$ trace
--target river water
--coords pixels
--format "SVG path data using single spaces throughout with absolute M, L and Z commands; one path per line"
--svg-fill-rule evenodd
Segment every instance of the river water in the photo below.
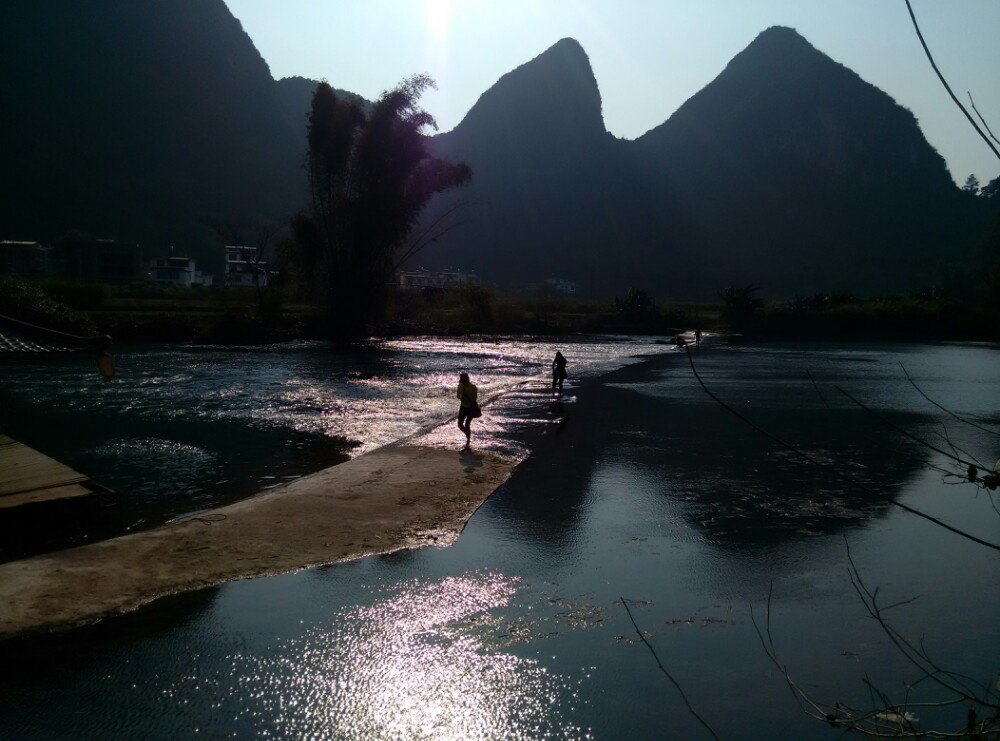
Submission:
M 196 346 L 128 348 L 115 352 L 118 375 L 110 384 L 100 379 L 90 358 L 74 355 L 0 359 L 0 429 L 118 492 L 116 512 L 122 531 L 148 527 L 182 514 L 224 504 L 421 432 L 455 414 L 457 374 L 469 371 L 484 400 L 509 392 L 543 374 L 559 346 L 543 341 L 509 340 L 467 341 L 429 338 L 377 342 L 363 351 L 335 352 L 323 343 L 291 343 L 263 348 Z M 572 342 L 576 377 L 601 373 L 666 349 L 649 338 L 596 339 Z M 504 416 L 490 415 L 494 425 L 485 447 L 509 446 L 513 439 L 494 424 Z
M 212 466 L 241 469 L 209 432 L 192 442 L 182 436 L 215 408 L 223 430 L 269 424 L 255 406 L 285 411 L 296 434 L 343 437 L 340 454 L 414 431 L 453 403 L 448 395 L 455 366 L 465 364 L 482 388 L 514 388 L 484 419 L 484 445 L 532 452 L 504 486 L 480 508 L 453 547 L 420 549 L 228 585 L 162 602 L 133 616 L 92 629 L 2 648 L 5 664 L 19 668 L 0 677 L 0 736 L 13 738 L 206 737 L 286 736 L 320 738 L 707 737 L 630 622 L 621 598 L 693 707 L 722 738 L 833 737 L 842 733 L 806 716 L 759 643 L 749 611 L 762 618 L 771 588 L 771 633 L 782 662 L 797 685 L 820 701 L 870 706 L 865 678 L 896 699 L 919 678 L 867 614 L 848 577 L 847 544 L 860 573 L 887 604 L 918 598 L 887 613 L 904 637 L 920 640 L 941 664 L 981 681 L 995 681 L 1000 654 L 1000 561 L 995 553 L 856 489 L 772 443 L 706 397 L 680 353 L 668 353 L 606 373 L 634 354 L 665 350 L 644 340 L 562 347 L 577 373 L 561 401 L 549 402 L 516 386 L 541 369 L 554 347 L 513 341 L 498 352 L 481 345 L 423 340 L 376 350 L 372 357 L 335 361 L 321 348 L 242 352 L 159 350 L 136 353 L 135 368 L 176 368 L 176 382 L 144 385 L 130 378 L 128 393 L 84 381 L 57 397 L 64 410 L 114 408 L 110 430 L 126 430 L 132 413 L 151 415 L 148 437 L 212 451 Z M 903 378 L 900 362 L 935 401 L 987 428 L 1000 429 L 1000 351 L 995 345 L 761 345 L 715 342 L 693 355 L 710 389 L 745 416 L 822 462 L 889 496 L 987 540 L 1000 541 L 999 496 L 948 477 L 950 444 L 990 466 L 1000 453 L 997 436 L 957 421 L 924 400 Z M 26 373 L 4 368 L 4 394 L 37 396 L 67 360 Z M 318 414 L 307 407 L 320 389 L 350 387 L 355 379 L 361 406 L 346 414 Z M 915 708 L 923 728 L 955 729 L 964 723 L 965 707 Z M 840 395 L 839 385 L 944 454 L 904 437 Z M 177 390 L 193 378 L 224 377 L 217 399 Z M 51 397 L 29 403 L 20 398 L 16 420 L 25 430 L 23 410 L 52 411 Z M 81 440 L 101 449 L 100 428 L 61 443 L 69 454 Z M 911 700 L 944 699 L 926 680 L 911 690 Z M 297 398 L 275 390 L 290 381 L 312 391 Z M 169 421 L 179 398 L 189 405 L 176 428 Z M 400 422 L 401 398 L 412 398 L 412 418 Z M 391 396 L 384 418 L 365 416 Z M 211 492 L 203 477 L 191 475 L 191 488 Z M 444 428 L 430 436 L 441 444 L 455 443 Z M 251 454 L 268 458 L 272 438 Z M 159 419 L 171 434 L 153 435 Z M 211 367 L 228 357 L 231 369 Z

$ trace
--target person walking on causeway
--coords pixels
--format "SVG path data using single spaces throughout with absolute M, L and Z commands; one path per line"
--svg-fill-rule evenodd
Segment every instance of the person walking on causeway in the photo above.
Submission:
M 563 390 L 563 383 L 567 376 L 566 368 L 567 362 L 565 358 L 558 350 L 552 363 L 552 388 L 554 393 L 557 387 L 560 392 Z
M 482 413 L 477 401 L 478 391 L 477 386 L 471 382 L 468 374 L 463 372 L 460 376 L 457 391 L 457 397 L 460 401 L 460 407 L 458 415 L 458 427 L 466 435 L 466 448 L 470 447 L 471 441 L 471 420 L 480 417 Z

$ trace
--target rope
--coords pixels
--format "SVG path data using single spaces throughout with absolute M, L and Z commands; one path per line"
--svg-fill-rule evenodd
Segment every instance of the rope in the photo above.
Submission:
M 6 344 L 24 345 L 21 347 L 13 347 L 18 350 L 42 350 L 101 349 L 105 348 L 111 344 L 111 338 L 105 335 L 89 337 L 76 335 L 31 324 L 15 318 L 0 314 L 0 327 L 7 326 L 13 333 L 13 339 Z M 25 341 L 18 338 L 18 333 L 23 337 L 30 337 L 31 341 Z M 4 334 L 0 331 L 0 345 L 3 344 Z

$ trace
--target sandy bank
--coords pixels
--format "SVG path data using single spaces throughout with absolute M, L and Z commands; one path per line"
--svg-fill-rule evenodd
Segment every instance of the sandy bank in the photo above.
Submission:
M 240 502 L 147 531 L 50 554 L 0 565 L 0 638 L 91 623 L 108 616 L 130 611 L 161 596 L 206 587 L 227 581 L 275 573 L 454 538 L 477 507 L 506 479 L 517 462 L 494 454 L 441 449 L 416 445 L 401 445 L 384 448 Z

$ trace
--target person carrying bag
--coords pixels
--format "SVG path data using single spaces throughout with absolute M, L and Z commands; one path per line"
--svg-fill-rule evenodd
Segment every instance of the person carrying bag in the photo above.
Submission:
M 458 415 L 458 427 L 466 435 L 466 448 L 470 447 L 471 441 L 471 421 L 482 416 L 482 410 L 478 403 L 478 387 L 472 383 L 467 373 L 460 373 L 457 396 L 460 401 L 460 407 Z

